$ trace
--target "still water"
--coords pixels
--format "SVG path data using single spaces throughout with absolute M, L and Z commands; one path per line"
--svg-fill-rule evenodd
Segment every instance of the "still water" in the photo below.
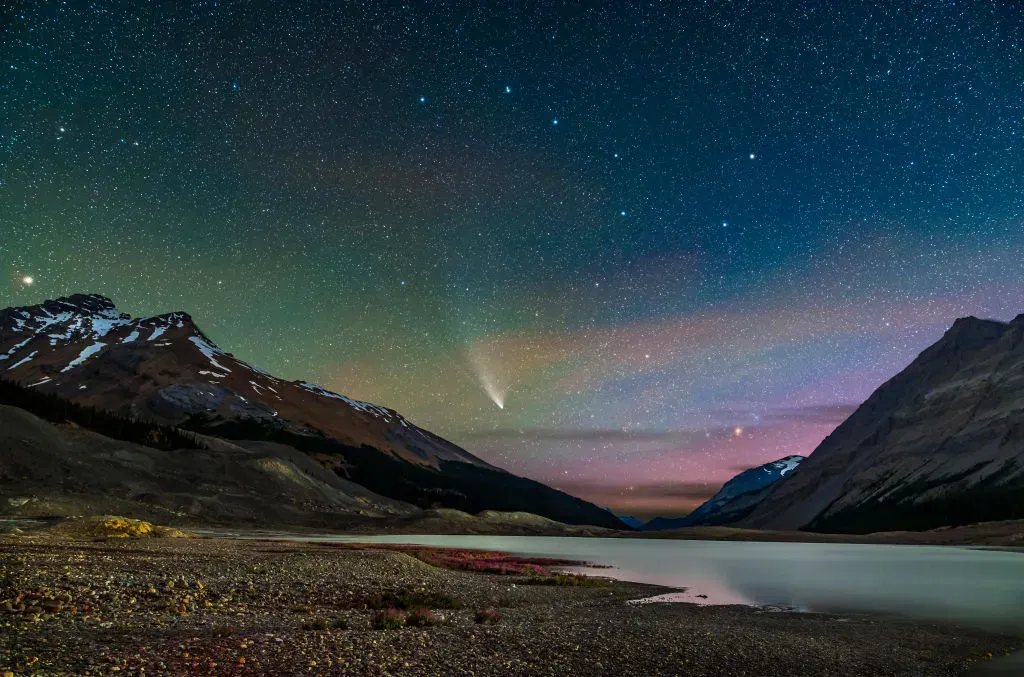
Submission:
M 407 543 L 445 547 L 498 550 L 522 555 L 567 558 L 611 567 L 584 572 L 625 580 L 687 589 L 674 598 L 686 602 L 721 604 L 735 603 L 783 607 L 812 612 L 862 612 L 891 613 L 918 619 L 942 620 L 1015 634 L 1024 634 L 1024 553 L 953 547 L 842 544 L 682 541 L 665 540 L 547 537 L 398 535 L 392 536 L 301 536 L 306 540 L 372 543 Z

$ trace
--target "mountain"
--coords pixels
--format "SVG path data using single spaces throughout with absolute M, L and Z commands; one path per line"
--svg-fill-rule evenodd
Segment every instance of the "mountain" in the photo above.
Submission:
M 418 427 L 393 410 L 340 395 L 312 383 L 282 380 L 225 352 L 204 335 L 187 313 L 179 312 L 137 319 L 119 311 L 109 299 L 98 295 L 73 295 L 37 305 L 0 310 L 0 376 L 34 389 L 129 418 L 191 430 L 221 439 L 272 442 L 304 451 L 321 466 L 378 494 L 423 507 L 448 507 L 474 513 L 487 510 L 531 512 L 566 523 L 618 527 L 618 520 L 598 507 L 547 486 L 500 470 L 436 435 Z
M 643 523 L 642 521 L 637 518 L 630 516 L 616 515 L 616 518 L 624 524 L 632 529 L 640 529 Z M 604 509 L 611 513 L 614 514 L 610 507 Z
M 685 517 L 677 518 L 655 518 L 643 525 L 642 530 L 651 531 L 696 526 L 718 526 L 731 524 L 748 515 L 768 494 L 773 485 L 798 467 L 806 458 L 798 455 L 792 455 L 742 472 L 724 484 L 714 496 Z
M 0 404 L 0 491 L 8 498 L 0 509 L 22 515 L 43 515 L 125 513 L 166 523 L 185 517 L 215 522 L 336 526 L 356 518 L 406 518 L 420 513 L 414 506 L 378 495 L 319 466 L 312 458 L 287 446 L 264 442 L 233 442 L 197 436 L 194 447 L 170 451 L 106 436 L 78 425 L 56 425 L 24 409 Z
M 182 312 L 137 319 L 118 311 L 110 300 L 97 295 L 76 295 L 32 307 L 0 310 L 0 366 L 5 376 L 86 405 L 179 427 L 200 420 L 211 430 L 230 430 L 232 426 L 265 424 L 284 432 L 303 434 L 316 430 L 322 435 L 356 447 L 367 444 L 388 455 L 416 464 L 437 467 L 441 461 L 457 461 L 485 467 L 492 467 L 462 449 L 409 423 L 395 411 L 338 395 L 310 383 L 283 381 L 224 352 L 201 332 L 188 314 Z
M 787 478 L 776 484 L 753 511 L 734 526 L 764 529 L 802 529 L 827 532 L 858 533 L 886 530 L 919 530 L 981 522 L 1024 518 L 1024 314 L 1007 323 L 969 317 L 957 320 L 941 339 L 921 353 L 907 368 L 880 387 Z

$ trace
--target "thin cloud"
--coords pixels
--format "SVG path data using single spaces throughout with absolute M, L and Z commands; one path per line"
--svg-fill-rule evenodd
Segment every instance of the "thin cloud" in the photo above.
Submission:
M 767 415 L 766 420 L 770 422 L 785 423 L 796 422 L 814 424 L 838 424 L 844 421 L 858 408 L 859 404 L 846 403 L 844 404 L 820 405 L 791 408 L 784 408 L 772 411 Z
M 695 501 L 702 502 L 714 496 L 722 486 L 720 484 L 699 482 L 682 482 L 636 485 L 624 487 L 593 483 L 579 482 L 577 483 L 556 483 L 559 489 L 575 495 L 600 495 L 622 499 L 676 502 L 689 504 Z
M 545 428 L 516 430 L 504 429 L 472 433 L 462 436 L 462 439 L 478 442 L 521 442 L 527 440 L 541 442 L 625 442 L 672 441 L 706 439 L 707 435 L 706 431 L 654 431 L 611 429 L 575 429 L 569 428 L 561 429 Z

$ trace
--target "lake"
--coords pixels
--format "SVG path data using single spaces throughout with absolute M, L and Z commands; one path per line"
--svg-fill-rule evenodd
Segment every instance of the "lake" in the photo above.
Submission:
M 408 535 L 382 536 L 291 536 L 287 538 L 320 541 L 405 544 L 506 551 L 514 554 L 579 560 L 610 567 L 583 571 L 594 575 L 688 589 L 672 599 L 687 602 L 721 604 L 735 603 L 789 608 L 810 612 L 857 612 L 890 613 L 924 620 L 942 620 L 1018 635 L 1024 634 L 1024 554 L 990 549 L 951 547 L 847 544 L 692 541 L 604 538 Z

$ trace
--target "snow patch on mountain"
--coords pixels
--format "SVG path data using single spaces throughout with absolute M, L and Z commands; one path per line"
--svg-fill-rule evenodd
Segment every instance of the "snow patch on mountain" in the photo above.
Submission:
M 97 341 L 89 346 L 82 350 L 78 357 L 73 360 L 60 371 L 63 373 L 69 371 L 85 362 L 88 358 L 102 350 L 106 343 Z
M 359 411 L 383 418 L 386 422 L 392 422 L 392 417 L 391 412 L 385 408 L 373 404 L 352 399 L 342 395 L 333 392 L 314 384 L 306 382 L 299 382 L 298 385 L 302 388 L 321 396 L 339 400 L 344 402 L 355 409 Z
M 4 355 L 0 355 L 0 360 L 5 360 L 9 359 L 19 350 L 32 340 L 35 336 L 30 336 L 23 341 L 15 345 L 7 351 Z
M 785 475 L 797 468 L 800 463 L 806 457 L 800 456 L 789 456 L 769 464 L 774 468 L 779 470 L 780 475 Z
M 209 343 L 199 336 L 191 336 L 189 339 L 210 362 L 213 366 L 222 371 L 230 373 L 231 369 L 222 365 L 215 360 L 215 355 L 224 355 L 225 353 L 215 346 Z
M 644 526 L 644 530 L 660 530 L 696 526 L 715 526 L 731 524 L 748 515 L 768 493 L 768 489 L 791 473 L 806 459 L 798 455 L 792 455 L 744 471 L 726 482 L 714 496 L 685 517 L 679 518 L 655 518 Z
M 112 329 L 130 324 L 133 321 L 129 318 L 124 318 L 94 317 L 90 321 L 92 333 L 98 337 L 105 337 Z
M 32 351 L 32 353 L 25 358 L 12 365 L 8 367 L 8 371 L 12 370 L 29 362 L 38 354 L 38 351 Z

